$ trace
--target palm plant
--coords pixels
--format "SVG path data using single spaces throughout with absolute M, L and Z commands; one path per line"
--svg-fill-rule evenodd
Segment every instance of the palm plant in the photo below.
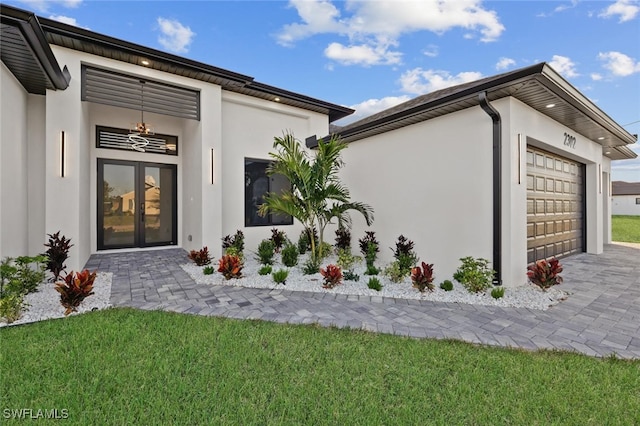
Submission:
M 319 247 L 324 242 L 323 235 L 326 226 L 336 218 L 340 225 L 350 224 L 349 210 L 361 212 L 368 226 L 373 222 L 373 209 L 367 204 L 351 201 L 349 191 L 341 182 L 338 175 L 339 170 L 344 164 L 339 153 L 348 146 L 337 137 L 333 136 L 326 143 L 320 139 L 315 157 L 311 158 L 307 151 L 303 149 L 300 142 L 290 133 L 285 133 L 282 138 L 274 137 L 274 151 L 269 154 L 274 160 L 266 171 L 269 175 L 280 174 L 288 178 L 291 184 L 291 190 L 279 194 L 269 193 L 264 198 L 264 202 L 259 209 L 259 214 L 264 215 L 273 212 L 289 215 L 295 218 L 310 232 L 315 227 L 319 234 Z M 319 258 L 318 248 L 311 238 L 311 256 L 315 259 Z

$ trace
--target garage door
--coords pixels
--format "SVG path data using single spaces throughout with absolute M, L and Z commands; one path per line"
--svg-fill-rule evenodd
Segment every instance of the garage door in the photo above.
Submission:
M 565 256 L 583 251 L 584 235 L 584 165 L 560 156 L 527 145 L 527 255 L 529 263 L 545 258 Z

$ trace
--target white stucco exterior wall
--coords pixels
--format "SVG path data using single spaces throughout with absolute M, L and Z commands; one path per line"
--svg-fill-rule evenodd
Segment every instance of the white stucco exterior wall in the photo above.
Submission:
M 612 209 L 613 215 L 640 215 L 640 204 L 635 201 L 640 198 L 640 194 L 636 195 L 614 195 L 612 198 Z
M 392 260 L 392 250 L 399 235 L 403 235 L 415 243 L 415 250 L 422 261 L 433 263 L 437 283 L 450 278 L 460 264 L 459 259 L 466 256 L 482 257 L 492 261 L 492 120 L 478 107 L 461 111 L 351 143 L 343 153 L 346 165 L 341 174 L 346 185 L 351 191 L 352 200 L 370 204 L 374 209 L 375 220 L 369 230 L 359 215 L 353 214 L 352 246 L 358 252 L 358 241 L 367 230 L 375 231 L 381 247 L 378 265 L 383 267 Z
M 27 128 L 28 94 L 3 63 L 0 67 L 0 114 L 1 120 L 0 139 L 0 259 L 8 256 L 13 257 L 29 254 L 28 233 L 28 160 L 27 153 L 28 139 Z
M 277 103 L 228 92 L 223 92 L 222 115 L 223 160 L 221 174 L 223 197 L 222 236 L 235 233 L 239 228 L 245 235 L 245 250 L 255 251 L 260 241 L 271 236 L 272 226 L 245 227 L 244 220 L 245 193 L 244 168 L 245 158 L 270 160 L 269 152 L 273 151 L 274 137 L 281 137 L 284 132 L 291 131 L 303 144 L 306 137 L 313 135 L 323 135 L 328 133 L 328 119 L 326 115 L 300 109 Z M 278 225 L 277 228 L 285 232 L 292 241 L 297 241 L 302 228 L 294 218 L 294 225 Z

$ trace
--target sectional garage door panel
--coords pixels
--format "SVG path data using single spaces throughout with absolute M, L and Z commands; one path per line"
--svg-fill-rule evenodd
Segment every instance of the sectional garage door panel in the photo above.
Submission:
M 527 254 L 529 263 L 545 258 L 565 256 L 583 251 L 584 231 L 584 209 L 583 205 L 584 193 L 584 165 L 560 156 L 539 149 L 528 145 L 527 153 Z

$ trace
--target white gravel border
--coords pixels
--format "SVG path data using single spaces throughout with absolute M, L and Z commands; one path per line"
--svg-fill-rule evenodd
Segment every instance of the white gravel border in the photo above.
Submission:
M 423 293 L 412 287 L 411 280 L 407 276 L 402 283 L 391 282 L 387 277 L 381 274 L 377 276 L 383 287 L 380 292 L 368 288 L 367 283 L 370 277 L 364 274 L 365 270 L 364 262 L 354 269 L 360 277 L 358 282 L 343 280 L 342 284 L 330 289 L 322 288 L 323 278 L 319 273 L 311 275 L 303 275 L 302 267 L 307 255 L 300 256 L 298 265 L 292 268 L 287 268 L 280 263 L 278 253 L 274 258 L 273 272 L 282 268 L 290 270 L 285 285 L 275 283 L 270 275 L 260 276 L 257 272 L 261 266 L 254 258 L 254 253 L 245 254 L 245 259 L 242 278 L 227 280 L 218 272 L 211 275 L 204 275 L 203 268 L 192 263 L 184 264 L 180 266 L 199 284 L 232 286 L 300 291 L 405 299 L 411 299 L 503 307 L 527 308 L 544 311 L 569 297 L 567 293 L 557 288 L 552 288 L 545 292 L 536 286 L 529 285 L 512 288 L 505 288 L 505 296 L 500 299 L 494 299 L 490 294 L 490 290 L 484 293 L 470 293 L 460 284 L 453 281 L 454 289 L 449 292 L 440 289 L 439 285 L 444 279 L 433 280 L 437 288 L 432 292 L 427 291 Z M 323 262 L 323 266 L 337 261 L 334 255 Z M 211 265 L 217 271 L 217 261 L 213 261 Z
M 55 289 L 55 285 L 53 282 L 45 281 L 38 286 L 38 291 L 26 295 L 24 300 L 26 305 L 23 310 L 21 317 L 17 320 L 8 325 L 4 319 L 0 319 L 0 327 L 30 323 L 55 318 L 64 318 L 65 309 L 60 302 L 60 295 Z M 112 273 L 98 272 L 93 287 L 94 294 L 89 296 L 82 301 L 76 312 L 72 312 L 69 316 L 76 315 L 95 310 L 107 309 L 111 307 L 110 300 L 112 281 Z

